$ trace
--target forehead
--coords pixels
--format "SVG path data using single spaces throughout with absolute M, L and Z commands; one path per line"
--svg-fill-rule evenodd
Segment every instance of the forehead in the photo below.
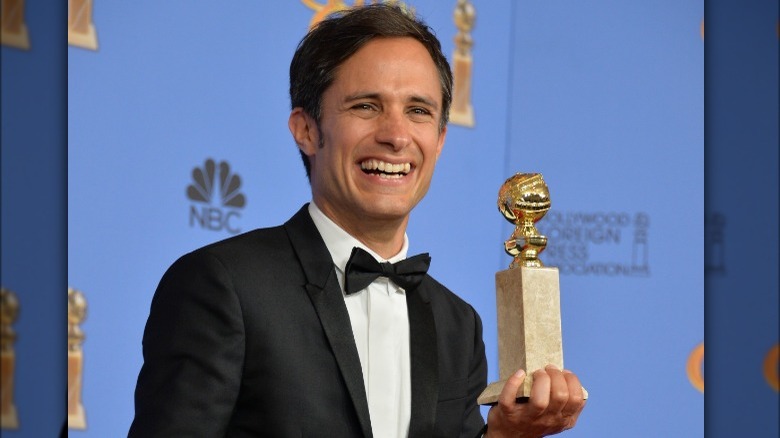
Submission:
M 440 104 L 443 97 L 437 68 L 430 54 L 423 44 L 411 37 L 376 37 L 365 44 L 338 67 L 331 87 L 341 91 L 361 89 L 367 87 L 381 89 L 398 92 L 402 91 L 426 94 Z

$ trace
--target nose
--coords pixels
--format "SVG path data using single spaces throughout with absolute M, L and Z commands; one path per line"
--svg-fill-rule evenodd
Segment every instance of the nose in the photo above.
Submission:
M 411 144 L 411 137 L 409 124 L 410 122 L 405 116 L 401 110 L 389 110 L 382 113 L 378 120 L 378 125 L 376 133 L 376 139 L 379 143 L 390 146 L 394 150 L 398 151 Z

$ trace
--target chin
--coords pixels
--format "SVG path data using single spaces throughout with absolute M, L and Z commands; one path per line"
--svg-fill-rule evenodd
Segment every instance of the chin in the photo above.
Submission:
M 392 220 L 402 219 L 406 217 L 410 214 L 411 210 L 410 206 L 406 203 L 402 204 L 377 202 L 369 204 L 364 210 L 364 214 L 377 219 Z

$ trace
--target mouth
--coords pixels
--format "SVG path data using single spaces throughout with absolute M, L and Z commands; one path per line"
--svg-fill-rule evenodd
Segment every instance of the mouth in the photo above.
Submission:
M 363 172 L 367 174 L 380 176 L 380 178 L 397 179 L 401 178 L 409 174 L 411 170 L 411 165 L 409 162 L 396 164 L 374 159 L 369 159 L 360 163 L 360 166 Z

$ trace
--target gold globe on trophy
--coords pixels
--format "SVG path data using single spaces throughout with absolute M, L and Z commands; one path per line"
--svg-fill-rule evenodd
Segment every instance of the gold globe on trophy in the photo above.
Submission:
M 514 258 L 509 268 L 523 267 L 540 267 L 544 266 L 538 255 L 544 250 L 547 244 L 547 238 L 539 233 L 534 224 L 547 213 L 551 205 L 549 190 L 541 174 L 535 173 L 518 173 L 506 180 L 499 190 L 498 203 L 499 210 L 506 219 L 515 225 L 515 229 L 512 235 L 505 243 L 505 251 Z

